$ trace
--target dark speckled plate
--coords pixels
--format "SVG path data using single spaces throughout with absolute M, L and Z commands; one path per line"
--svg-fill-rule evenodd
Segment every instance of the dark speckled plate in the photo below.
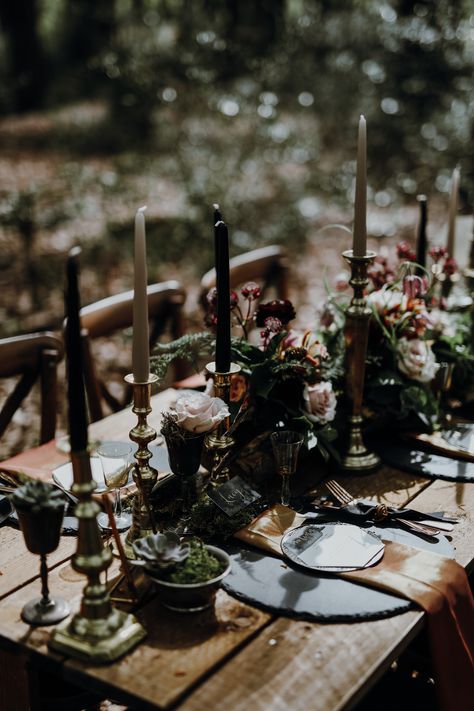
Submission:
M 474 462 L 465 461 L 423 451 L 405 443 L 396 440 L 392 441 L 384 440 L 383 442 L 373 443 L 384 463 L 400 470 L 434 479 L 442 479 L 450 481 L 474 482 Z
M 414 607 L 412 603 L 394 595 L 356 584 L 332 575 L 307 570 L 295 565 L 291 561 L 271 556 L 253 548 L 246 548 L 233 543 L 223 546 L 230 555 L 232 562 L 231 572 L 222 585 L 228 593 L 251 604 L 277 614 L 322 622 L 341 622 L 378 619 L 402 613 Z M 373 528 L 369 528 L 384 539 L 392 540 L 419 548 L 438 552 L 449 557 L 453 556 L 452 546 L 444 536 L 429 541 L 397 528 Z

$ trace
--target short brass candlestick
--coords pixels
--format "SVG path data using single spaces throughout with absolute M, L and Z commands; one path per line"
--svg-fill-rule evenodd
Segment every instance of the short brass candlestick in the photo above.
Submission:
M 158 379 L 157 375 L 150 374 L 148 380 L 144 382 L 135 382 L 133 375 L 129 374 L 125 377 L 125 381 L 133 386 L 133 405 L 132 410 L 137 416 L 138 420 L 136 425 L 129 433 L 130 439 L 139 446 L 135 453 L 136 465 L 133 471 L 133 478 L 138 490 L 134 500 L 132 516 L 132 524 L 125 540 L 125 551 L 128 558 L 136 558 L 131 544 L 137 539 L 155 533 L 156 529 L 151 506 L 151 493 L 157 481 L 158 471 L 149 465 L 152 454 L 147 447 L 157 436 L 156 430 L 148 424 L 147 419 L 152 410 L 150 403 L 151 393 L 151 387 Z
M 212 486 L 217 486 L 229 480 L 230 474 L 228 465 L 224 463 L 235 443 L 234 438 L 227 434 L 230 426 L 230 417 L 226 417 L 223 421 L 219 423 L 218 427 L 206 437 L 205 443 L 208 451 L 212 453 L 212 464 L 210 482 Z M 221 398 L 228 406 L 230 402 L 230 389 L 232 376 L 240 372 L 241 368 L 238 364 L 231 363 L 229 371 L 224 373 L 216 372 L 215 363 L 211 362 L 206 367 L 207 372 L 210 374 L 214 381 L 214 390 L 215 396 Z
M 87 583 L 84 589 L 80 612 L 54 630 L 49 642 L 51 648 L 63 654 L 99 664 L 110 662 L 122 656 L 143 639 L 146 633 L 134 616 L 118 610 L 112 606 L 106 586 L 100 581 L 100 575 L 111 565 L 112 555 L 109 547 L 104 547 L 96 519 L 101 507 L 91 498 L 96 485 L 91 474 L 89 455 L 85 450 L 71 454 L 74 477 L 72 491 L 79 500 L 74 513 L 78 520 L 78 537 L 77 550 L 72 559 L 72 567 L 78 572 L 87 576 Z
M 362 433 L 362 408 L 366 358 L 371 310 L 367 305 L 364 295 L 364 291 L 368 284 L 367 269 L 376 256 L 375 252 L 368 252 L 363 256 L 355 256 L 352 250 L 347 250 L 342 255 L 349 264 L 351 268 L 350 284 L 355 292 L 346 313 L 345 341 L 346 345 L 346 383 L 347 391 L 352 407 L 352 413 L 349 418 L 349 438 L 348 449 L 342 460 L 342 468 L 349 472 L 362 472 L 376 468 L 380 463 L 379 457 L 365 446 Z

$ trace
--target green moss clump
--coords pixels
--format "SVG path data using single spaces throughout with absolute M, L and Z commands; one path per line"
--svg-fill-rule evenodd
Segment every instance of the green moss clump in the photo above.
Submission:
M 226 565 L 209 552 L 200 541 L 194 539 L 190 541 L 190 551 L 188 556 L 184 562 L 176 566 L 174 570 L 165 577 L 169 582 L 179 584 L 192 584 L 205 582 L 220 575 L 225 569 Z

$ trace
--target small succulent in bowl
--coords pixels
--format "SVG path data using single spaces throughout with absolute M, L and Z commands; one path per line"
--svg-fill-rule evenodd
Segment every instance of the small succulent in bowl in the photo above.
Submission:
M 137 559 L 134 563 L 140 565 L 151 568 L 167 569 L 185 561 L 189 554 L 190 548 L 188 543 L 181 543 L 179 536 L 171 532 L 159 533 L 141 538 L 133 542 L 132 546 Z

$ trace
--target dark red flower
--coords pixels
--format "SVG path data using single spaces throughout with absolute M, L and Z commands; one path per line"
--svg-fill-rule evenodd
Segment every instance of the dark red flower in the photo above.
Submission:
M 451 257 L 448 257 L 445 262 L 444 264 L 443 271 L 447 276 L 450 276 L 454 274 L 458 271 L 458 267 L 457 263 L 455 259 Z
M 266 318 L 273 317 L 279 319 L 279 320 L 283 326 L 287 325 L 296 315 L 293 305 L 289 300 L 275 300 L 258 305 L 259 306 L 256 312 L 256 322 L 257 326 L 262 327 L 266 325 Z
M 230 294 L 230 309 L 233 310 L 237 306 L 239 302 L 239 298 L 237 293 L 231 289 Z
M 409 243 L 405 241 L 401 241 L 397 246 L 397 252 L 398 258 L 404 261 L 416 261 L 416 254 L 412 249 Z
M 261 289 L 259 285 L 254 282 L 248 282 L 242 287 L 241 292 L 242 296 L 250 301 L 255 300 L 259 297 L 261 293 Z
M 429 250 L 429 254 L 436 263 L 447 256 L 447 251 L 445 247 L 440 246 L 436 246 L 434 247 L 433 247 Z

